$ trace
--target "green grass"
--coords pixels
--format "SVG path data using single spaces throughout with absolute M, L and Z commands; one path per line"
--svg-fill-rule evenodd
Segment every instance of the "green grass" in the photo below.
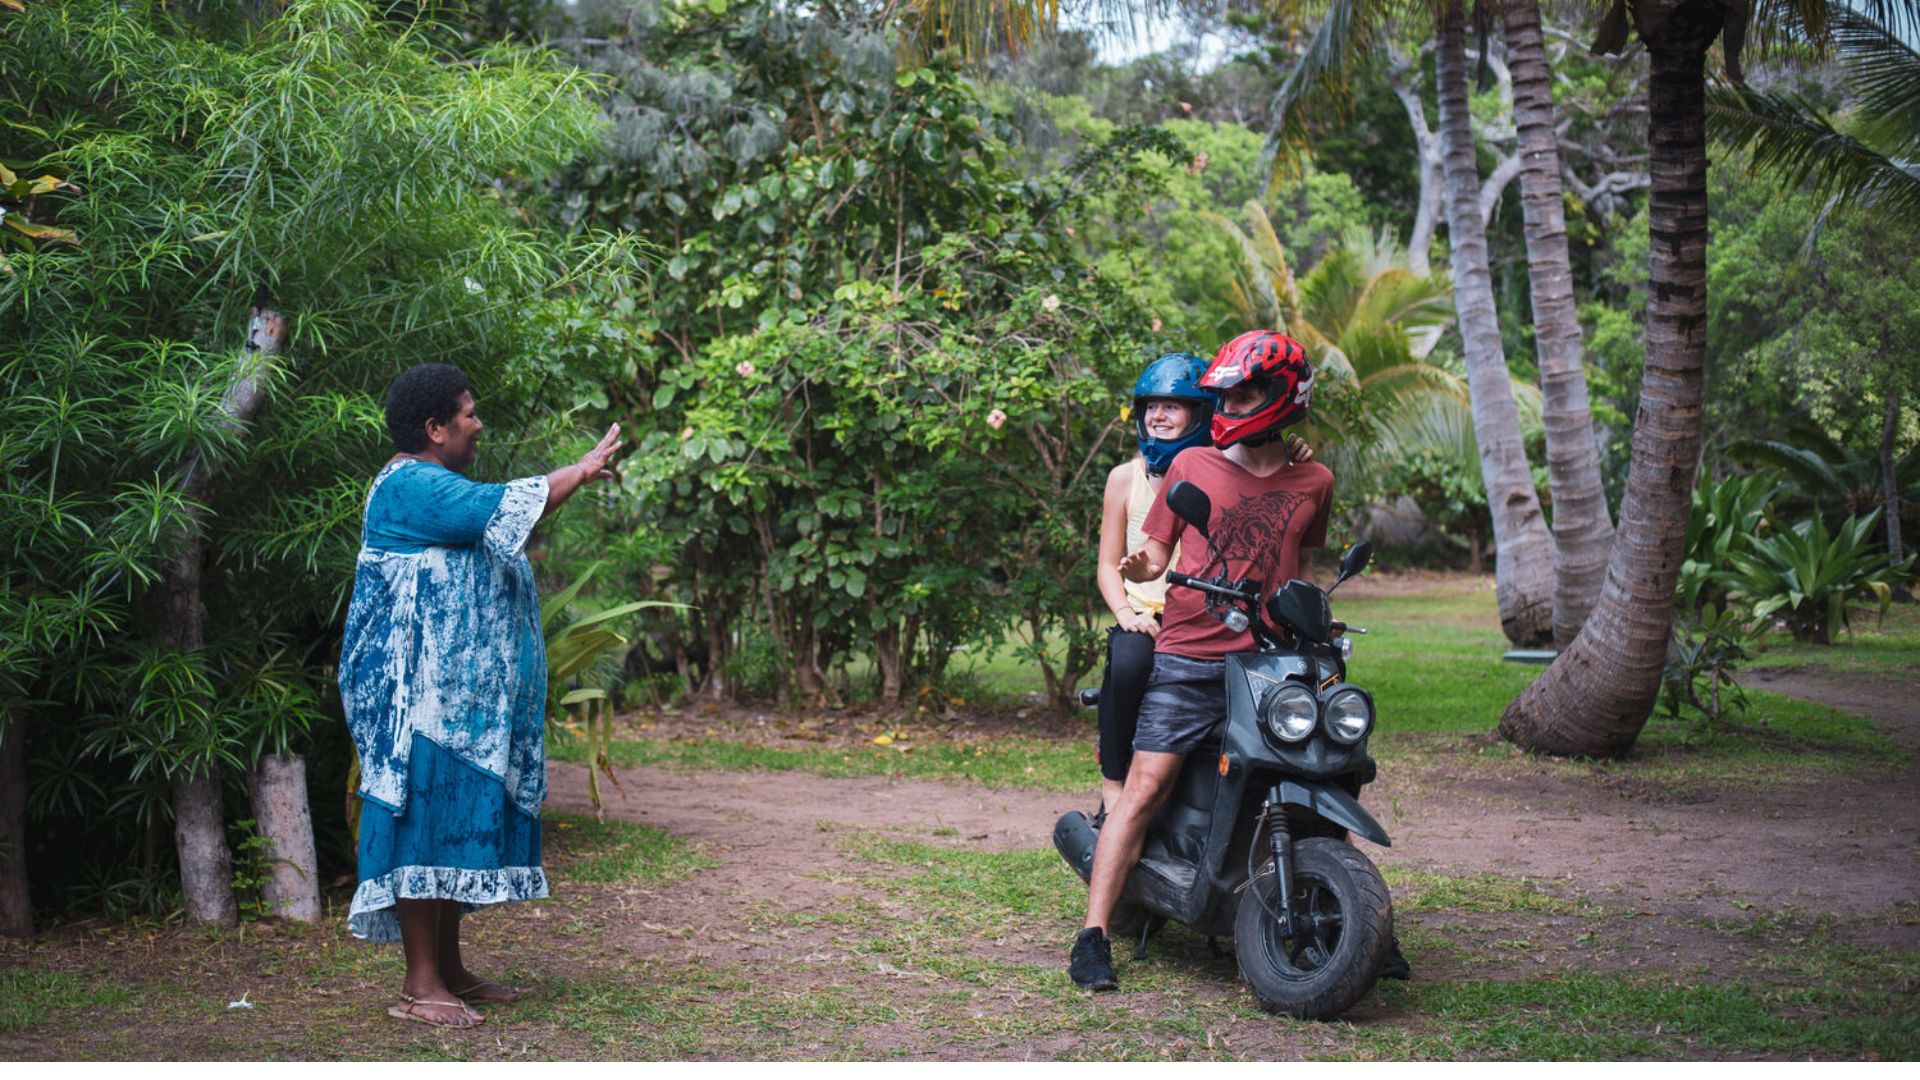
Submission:
M 847 840 L 848 853 L 864 860 L 911 871 L 908 875 L 889 881 L 888 889 L 909 895 L 915 908 L 956 920 L 957 928 L 970 932 L 1012 932 L 1032 927 L 1037 920 L 1072 921 L 1085 912 L 1085 892 L 1052 848 L 988 852 L 914 842 L 864 832 Z
M 923 743 L 906 752 L 892 746 L 775 748 L 738 743 L 721 739 L 617 741 L 609 753 L 616 767 L 665 766 L 697 771 L 801 771 L 833 778 L 876 776 L 976 783 L 991 787 L 1013 787 L 1057 791 L 1083 791 L 1095 782 L 1091 725 L 1086 742 L 1013 738 L 988 744 Z M 585 757 L 578 743 L 551 748 L 551 758 L 580 762 Z
M 1574 914 L 1588 909 L 1588 905 L 1554 896 L 1543 891 L 1529 880 L 1506 878 L 1491 874 L 1459 876 L 1401 867 L 1385 867 L 1382 874 L 1390 888 L 1395 910 L 1399 912 L 1440 911 L 1445 912 L 1495 913 Z
M 1795 642 L 1789 634 L 1778 632 L 1769 635 L 1748 666 L 1758 668 L 1816 667 L 1836 672 L 1899 675 L 1920 678 L 1920 603 L 1894 604 L 1883 623 L 1878 617 L 1878 609 L 1854 609 L 1852 631 L 1836 633 L 1836 643 L 1829 646 Z
M 1386 598 L 1335 599 L 1335 613 L 1350 625 L 1366 627 L 1367 635 L 1354 635 L 1354 654 L 1349 663 L 1349 679 L 1374 694 L 1377 713 L 1377 730 L 1386 740 L 1399 733 L 1477 733 L 1493 731 L 1506 704 L 1545 670 L 1541 666 L 1504 663 L 1501 658 L 1509 646 L 1499 627 L 1497 607 L 1491 589 L 1466 593 L 1436 592 Z
M 1883 978 L 1875 985 L 1857 985 L 1859 955 L 1837 950 L 1818 959 L 1810 985 L 1767 986 L 1736 978 L 1723 981 L 1699 975 L 1656 975 L 1577 971 L 1524 979 L 1458 979 L 1386 988 L 1389 999 L 1413 1023 L 1356 1028 L 1352 1045 L 1327 1056 L 1408 1059 L 1478 1058 L 1560 1060 L 1755 1055 L 1911 1058 L 1920 1051 L 1920 1024 L 1896 978 Z M 1882 966 L 1903 972 L 1910 987 L 1917 962 L 1910 954 L 1885 953 L 1872 958 Z
M 599 821 L 583 815 L 549 812 L 543 815 L 545 849 L 554 867 L 570 881 L 588 883 L 631 882 L 667 882 L 680 879 L 698 870 L 719 865 L 694 847 L 661 830 L 644 825 L 617 821 Z
M 130 1006 L 135 998 L 133 991 L 124 985 L 63 972 L 37 971 L 25 968 L 0 969 L 0 1033 L 21 1032 L 37 1026 L 60 1014 L 108 1009 L 118 1010 Z

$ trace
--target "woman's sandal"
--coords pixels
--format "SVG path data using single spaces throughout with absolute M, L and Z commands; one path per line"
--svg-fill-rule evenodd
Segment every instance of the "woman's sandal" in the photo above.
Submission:
M 403 994 L 401 998 L 403 1005 L 390 1007 L 386 1013 L 393 1018 L 435 1026 L 456 1029 L 471 1028 L 484 1022 L 484 1017 L 471 1010 L 464 1001 L 457 999 L 450 1001 L 419 999 Z M 438 1019 L 418 1011 L 421 1006 L 433 1006 L 457 1009 L 469 1022 L 463 1024 L 447 1019 Z
M 452 992 L 458 997 L 469 1003 L 494 1004 L 505 1004 L 519 1000 L 523 995 L 523 991 L 491 982 L 485 979 L 480 979 L 464 989 Z M 492 995 L 470 996 L 485 990 L 495 991 Z

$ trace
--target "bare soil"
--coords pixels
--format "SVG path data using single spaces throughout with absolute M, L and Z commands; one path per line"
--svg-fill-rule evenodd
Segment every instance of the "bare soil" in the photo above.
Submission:
M 514 1005 L 474 1033 L 447 1033 L 391 1022 L 381 1015 L 398 977 L 397 961 L 287 979 L 261 978 L 293 957 L 344 949 L 337 932 L 271 927 L 211 938 L 175 928 L 64 928 L 29 944 L 0 944 L 0 967 L 114 977 L 195 1004 L 141 1013 L 64 1014 L 0 1037 L 2 1058 L 516 1057 L 869 1057 L 1043 1059 L 1112 1053 L 1128 1027 L 1182 1009 L 1207 1017 L 1203 1029 L 1162 1035 L 1169 1056 L 1294 1058 L 1341 1051 L 1343 1027 L 1279 1024 L 1249 1011 L 1230 959 L 1212 958 L 1197 938 L 1169 933 L 1164 950 L 1188 977 L 1184 989 L 1106 995 L 1085 1003 L 1106 1026 L 1035 1033 L 1020 1020 L 1045 1002 L 1016 980 L 1005 988 L 894 966 L 840 928 L 834 916 L 874 902 L 903 928 L 921 915 L 869 886 L 887 868 L 856 858 L 840 840 L 865 831 L 971 851 L 1010 851 L 1048 846 L 1052 823 L 1064 809 L 1090 809 L 1093 797 L 881 778 L 831 779 L 799 773 L 693 773 L 641 767 L 621 772 L 627 797 L 609 793 L 608 815 L 651 825 L 698 846 L 716 865 L 664 886 L 559 886 L 557 904 L 519 905 L 472 921 L 472 952 L 558 999 L 583 980 L 630 979 L 638 991 L 717 970 L 739 978 L 729 1005 L 684 1045 L 643 1041 L 663 1020 L 636 1021 L 623 1042 Z M 1392 848 L 1371 852 L 1384 867 L 1452 875 L 1524 878 L 1565 905 L 1546 911 L 1402 910 L 1397 921 L 1420 980 L 1527 978 L 1554 971 L 1632 970 L 1695 974 L 1779 948 L 1784 935 L 1814 927 L 1834 940 L 1920 951 L 1920 810 L 1913 763 L 1757 785 L 1698 783 L 1676 793 L 1617 773 L 1527 758 L 1485 738 L 1437 739 L 1383 772 L 1366 798 L 1395 839 Z M 811 721 L 746 711 L 689 709 L 640 721 L 645 737 L 721 736 L 784 743 L 863 740 L 890 720 L 856 714 Z M 1911 682 L 1772 670 L 1753 674 L 1751 684 L 1836 705 L 1888 726 L 1902 746 L 1920 749 L 1920 694 Z M 1063 970 L 1074 924 L 1045 923 L 1002 934 L 953 936 L 953 954 L 1010 965 Z M 852 1004 L 888 1002 L 883 1019 L 849 1025 L 820 1015 L 768 1029 L 743 1003 L 802 1001 L 831 991 Z M 960 738 L 1048 732 L 1044 715 L 971 716 Z M 590 814 L 582 767 L 553 764 L 551 809 Z M 1375 993 L 1346 1018 L 1358 1030 L 1426 1023 Z M 242 1017 L 220 1006 L 245 988 L 258 1008 Z M 1674 1056 L 1712 1053 L 1675 1044 Z

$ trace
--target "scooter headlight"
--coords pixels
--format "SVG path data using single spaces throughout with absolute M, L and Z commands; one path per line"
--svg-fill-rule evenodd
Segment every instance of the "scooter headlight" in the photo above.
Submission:
M 1285 685 L 1268 693 L 1263 703 L 1264 722 L 1276 738 L 1289 743 L 1301 742 L 1310 735 L 1318 718 L 1317 703 L 1309 690 L 1300 685 Z
M 1374 710 L 1370 696 L 1359 688 L 1342 684 L 1335 687 L 1325 700 L 1325 726 L 1329 737 L 1343 744 L 1354 744 L 1368 734 L 1373 724 Z

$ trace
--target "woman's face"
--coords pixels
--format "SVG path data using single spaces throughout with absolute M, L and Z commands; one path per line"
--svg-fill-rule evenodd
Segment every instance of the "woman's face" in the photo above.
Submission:
M 428 437 L 432 445 L 432 455 L 450 470 L 462 472 L 477 459 L 477 437 L 485 426 L 477 416 L 475 403 L 470 392 L 463 392 L 459 399 L 459 405 L 451 422 L 444 425 L 430 419 L 427 424 Z
M 1186 432 L 1193 414 L 1186 403 L 1169 399 L 1157 399 L 1148 402 L 1144 415 L 1144 425 L 1149 436 L 1159 439 L 1174 439 Z

